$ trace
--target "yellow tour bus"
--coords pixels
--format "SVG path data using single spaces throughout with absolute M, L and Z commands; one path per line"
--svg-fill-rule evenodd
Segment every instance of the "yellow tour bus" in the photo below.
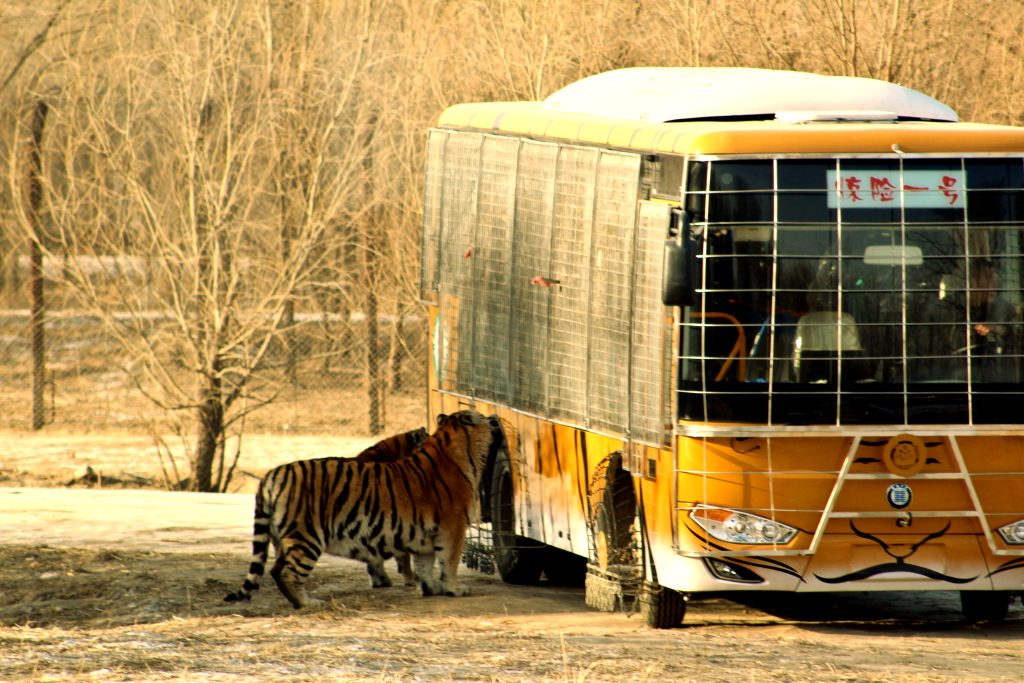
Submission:
M 959 591 L 964 617 L 970 621 L 1004 619 L 1024 580 L 1024 128 L 959 122 L 953 109 L 917 91 L 871 79 L 740 68 L 631 68 L 589 76 L 538 102 L 473 103 L 450 106 L 429 133 L 426 169 L 421 294 L 429 308 L 432 360 L 427 364 L 430 418 L 468 406 L 502 417 L 507 443 L 492 454 L 481 487 L 482 528 L 493 544 L 493 564 L 506 582 L 561 581 L 585 574 L 587 605 L 608 611 L 638 604 L 649 625 L 678 626 L 691 596 L 737 591 Z

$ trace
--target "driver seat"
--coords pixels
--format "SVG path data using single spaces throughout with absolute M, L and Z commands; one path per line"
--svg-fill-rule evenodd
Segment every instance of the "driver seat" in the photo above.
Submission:
M 850 313 L 831 311 L 815 311 L 803 315 L 798 319 L 793 355 L 793 365 L 797 381 L 801 383 L 829 383 L 837 381 L 841 375 L 844 380 L 862 380 L 868 376 L 864 351 L 855 319 Z

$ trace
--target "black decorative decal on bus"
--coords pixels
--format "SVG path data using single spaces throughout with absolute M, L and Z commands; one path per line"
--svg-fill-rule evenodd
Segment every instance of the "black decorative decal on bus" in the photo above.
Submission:
M 850 525 L 853 532 L 858 536 L 872 541 L 878 544 L 886 554 L 893 558 L 894 562 L 880 564 L 865 568 L 837 577 L 825 577 L 815 574 L 816 578 L 824 583 L 837 584 L 863 580 L 876 576 L 889 573 L 912 573 L 931 579 L 956 584 L 965 584 L 973 581 L 979 577 L 964 578 L 951 576 L 929 568 L 907 562 L 908 558 L 912 557 L 920 547 L 932 540 L 944 536 L 950 528 L 949 522 L 939 531 L 928 535 L 920 541 L 912 545 L 907 553 L 903 555 L 896 555 L 889 544 L 874 535 L 858 530 L 851 519 Z
M 991 577 L 996 574 L 1016 569 L 1024 569 L 1024 557 L 1018 557 L 1007 561 L 989 573 L 987 577 Z
M 795 570 L 787 564 L 781 561 L 772 558 L 764 557 L 752 557 L 730 556 L 728 561 L 747 566 L 776 571 L 786 574 L 805 582 L 805 579 Z M 685 525 L 686 530 L 692 535 L 700 540 L 701 543 L 714 550 L 719 551 L 725 551 L 729 549 L 714 542 L 701 533 L 693 529 L 689 525 Z

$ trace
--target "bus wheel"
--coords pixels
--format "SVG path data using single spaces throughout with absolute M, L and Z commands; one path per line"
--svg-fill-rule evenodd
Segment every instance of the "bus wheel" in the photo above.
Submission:
M 514 499 L 513 477 L 508 452 L 503 450 L 498 453 L 493 466 L 490 493 L 492 540 L 495 562 L 498 572 L 504 582 L 514 584 L 536 584 L 544 567 L 545 546 L 537 541 L 515 534 L 516 525 Z
M 645 581 L 640 597 L 641 613 L 649 626 L 659 629 L 675 628 L 682 624 L 687 608 L 687 596 L 677 591 L 663 587 L 658 584 Z
M 633 536 L 633 525 L 636 518 L 636 505 L 631 476 L 621 466 L 621 453 L 613 453 L 598 464 L 590 484 L 589 502 L 590 512 L 590 561 L 587 567 L 585 586 L 586 605 L 598 610 L 609 612 L 625 608 L 629 600 L 635 598 L 641 572 Z
M 967 621 L 973 623 L 983 621 L 1000 622 L 1006 619 L 1012 594 L 1005 591 L 960 591 L 960 597 L 963 614 Z

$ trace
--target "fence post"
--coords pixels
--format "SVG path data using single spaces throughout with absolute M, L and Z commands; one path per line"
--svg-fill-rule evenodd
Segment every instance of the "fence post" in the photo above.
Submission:
M 45 412 L 44 397 L 46 364 L 45 333 L 45 311 L 42 242 L 43 232 L 40 226 L 39 213 L 42 192 L 41 177 L 41 155 L 40 148 L 48 110 L 46 103 L 40 99 L 34 111 L 31 128 L 32 141 L 28 152 L 28 183 L 29 205 L 28 218 L 31 235 L 29 242 L 30 258 L 30 328 L 33 366 L 32 377 L 32 430 L 40 430 L 45 424 Z

